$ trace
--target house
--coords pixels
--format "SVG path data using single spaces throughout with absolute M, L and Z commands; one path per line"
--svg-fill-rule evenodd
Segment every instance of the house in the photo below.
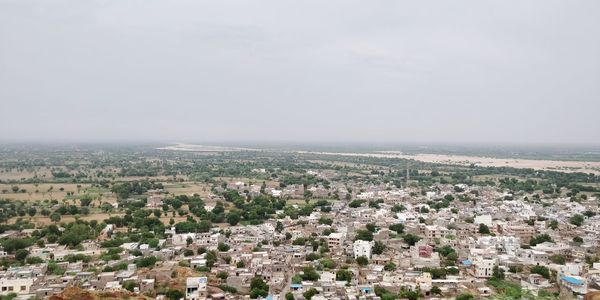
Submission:
M 208 280 L 207 277 L 188 277 L 186 280 L 186 299 L 191 300 L 196 300 L 205 299 L 207 295 L 207 284 Z
M 373 242 L 360 240 L 356 240 L 353 245 L 353 248 L 354 258 L 357 258 L 361 256 L 364 256 L 370 259 L 371 257 L 372 252 Z
M 34 282 L 34 278 L 0 278 L 0 295 L 6 295 L 12 293 L 22 294 L 26 294 L 30 293 L 30 289 Z

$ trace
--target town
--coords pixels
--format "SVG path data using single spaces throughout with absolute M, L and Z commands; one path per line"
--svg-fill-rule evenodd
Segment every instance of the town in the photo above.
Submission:
M 97 299 L 118 298 L 147 299 L 313 299 L 580 299 L 600 291 L 600 176 L 590 173 L 435 164 L 404 159 L 304 152 L 221 149 L 205 151 L 179 151 L 145 147 L 20 148 L 7 145 L 0 150 L 0 246 L 0 283 L 2 299 Z

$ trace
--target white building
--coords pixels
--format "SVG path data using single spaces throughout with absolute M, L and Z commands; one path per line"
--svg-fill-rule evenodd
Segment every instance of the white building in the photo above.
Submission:
M 207 295 L 207 277 L 190 277 L 186 279 L 186 295 L 185 299 L 194 300 L 205 299 Z
M 30 292 L 30 289 L 34 281 L 32 278 L 0 278 L 0 288 L 1 290 L 0 295 L 4 295 L 12 293 L 22 294 L 26 294 Z
M 361 257 L 359 256 L 364 256 L 370 259 L 371 258 L 373 242 L 366 241 L 360 240 L 356 240 L 353 245 L 354 258 Z
M 479 225 L 479 224 L 483 224 L 489 227 L 492 226 L 492 219 L 491 215 L 479 215 L 474 218 L 474 224 Z
M 493 273 L 493 270 L 496 265 L 496 259 L 487 258 L 483 258 L 479 257 L 472 262 L 475 266 L 475 276 L 479 278 L 488 278 L 492 277 Z

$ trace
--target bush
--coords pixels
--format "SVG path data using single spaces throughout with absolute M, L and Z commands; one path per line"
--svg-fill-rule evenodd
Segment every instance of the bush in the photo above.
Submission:
M 363 256 L 360 256 L 356 258 L 356 260 L 357 264 L 361 266 L 365 266 L 368 265 L 369 262 L 367 257 Z
M 538 274 L 542 276 L 547 279 L 550 279 L 550 272 L 548 268 L 544 266 L 533 266 L 530 271 L 534 274 Z
M 466 293 L 464 293 L 459 295 L 454 299 L 459 300 L 475 300 L 475 298 L 472 294 Z

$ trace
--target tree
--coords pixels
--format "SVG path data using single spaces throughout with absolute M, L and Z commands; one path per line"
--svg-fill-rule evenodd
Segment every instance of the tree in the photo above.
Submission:
M 371 232 L 374 233 L 377 231 L 377 228 L 375 224 L 369 223 L 367 224 L 366 225 L 366 229 Z
M 563 255 L 557 254 L 549 257 L 550 261 L 552 261 L 554 263 L 564 265 L 566 263 L 566 259 Z
M 277 232 L 281 233 L 282 232 L 284 228 L 283 224 L 279 221 L 277 221 L 276 226 L 276 228 L 275 228 Z
M 391 263 L 389 263 L 384 266 L 384 270 L 387 271 L 395 271 L 397 267 L 396 264 L 389 262 Z
M 287 292 L 285 295 L 285 300 L 295 300 L 294 296 L 292 292 Z
M 229 274 L 225 271 L 221 271 L 217 273 L 217 277 L 222 280 L 226 280 L 227 279 Z
M 405 234 L 403 238 L 404 242 L 411 246 L 414 246 L 421 238 L 418 236 L 411 234 Z
M 57 213 L 53 213 L 50 215 L 50 219 L 51 221 L 56 223 L 60 221 L 61 220 L 61 216 Z
M 548 268 L 544 266 L 533 266 L 530 271 L 532 272 L 530 273 L 538 274 L 542 276 L 547 279 L 550 279 L 550 272 Z
M 310 289 L 303 293 L 304 298 L 308 300 L 310 300 L 313 296 L 317 294 L 319 292 L 314 288 L 310 288 Z
M 35 216 L 37 212 L 36 208 L 34 207 L 30 207 L 28 210 L 28 215 L 31 217 Z
M 316 281 L 320 279 L 320 275 L 316 272 L 314 268 L 309 266 L 310 267 L 304 267 L 303 270 L 302 279 L 308 281 Z
M 422 297 L 422 294 L 417 290 L 418 291 L 401 290 L 400 295 L 401 298 L 405 298 L 411 300 L 416 300 L 420 297 Z
M 241 219 L 241 218 L 240 214 L 236 211 L 233 211 L 229 213 L 227 217 L 227 221 L 230 225 L 234 226 L 238 224 Z
M 488 226 L 482 223 L 478 225 L 480 226 L 479 227 L 478 232 L 481 234 L 490 234 L 490 231 Z
M 334 269 L 336 266 L 336 264 L 332 259 L 326 258 L 320 261 L 324 268 L 329 269 Z
M 584 221 L 584 217 L 583 216 L 579 214 L 574 214 L 569 220 L 570 223 L 578 227 L 582 226 Z
M 122 287 L 127 290 L 131 292 L 133 292 L 136 287 L 138 287 L 138 285 L 136 281 L 132 280 L 124 281 Z
M 305 258 L 306 261 L 312 261 L 316 260 L 320 258 L 319 254 L 315 253 L 316 252 L 312 252 L 308 254 L 307 254 Z
M 192 244 L 193 242 L 193 238 L 189 236 L 186 238 L 186 243 L 188 246 Z
M 319 224 L 331 225 L 333 224 L 333 220 L 331 218 L 321 217 L 318 222 L 319 222 Z
M 361 206 L 364 202 L 364 200 L 354 200 L 347 205 L 352 208 L 357 208 Z
M 356 260 L 357 264 L 361 266 L 365 266 L 368 265 L 369 262 L 367 257 L 365 256 L 360 256 L 356 258 Z
M 407 209 L 406 208 L 406 207 L 400 204 L 395 204 L 392 208 L 392 212 L 401 212 Z
M 373 234 L 371 231 L 362 229 L 360 229 L 356 231 L 356 240 L 372 241 L 373 239 Z
M 437 295 L 441 295 L 442 293 L 441 289 L 439 287 L 435 286 L 433 286 L 430 291 L 433 294 Z
M 475 300 L 475 298 L 472 294 L 468 293 L 463 293 L 459 295 L 454 299 L 459 300 Z
M 341 269 L 336 272 L 336 280 L 339 281 L 345 281 L 350 282 L 352 278 L 353 275 L 352 272 L 346 269 Z
M 553 242 L 553 239 L 547 234 L 540 234 L 542 235 L 538 235 L 532 238 L 531 237 L 530 244 L 532 246 L 536 246 L 534 245 L 540 244 L 546 242 Z
M 219 242 L 218 245 L 217 249 L 221 252 L 225 252 L 229 250 L 230 248 L 230 246 L 222 242 Z
M 499 266 L 494 266 L 492 276 L 492 278 L 499 280 L 504 280 L 505 278 L 504 270 L 498 267 Z
M 168 299 L 173 300 L 177 300 L 181 299 L 185 297 L 184 293 L 179 290 L 173 289 L 169 289 L 166 293 L 165 295 Z
M 403 224 L 399 223 L 388 226 L 390 227 L 389 228 L 389 229 L 394 231 L 399 234 L 405 233 L 404 232 L 405 226 Z
M 385 244 L 383 242 L 379 241 L 375 241 L 374 245 L 373 246 L 373 253 L 379 255 L 383 253 L 386 248 Z
M 554 230 L 558 229 L 559 225 L 558 221 L 556 220 L 551 220 L 549 224 L 548 223 L 548 228 L 550 228 Z
M 256 276 L 251 279 L 250 290 L 251 288 L 250 295 L 251 299 L 255 299 L 259 297 L 266 297 L 268 294 L 269 289 L 268 285 L 264 282 L 260 276 Z
M 16 251 L 15 258 L 16 260 L 21 261 L 25 260 L 25 259 L 29 254 L 29 252 L 27 250 L 23 249 L 19 249 Z
M 573 238 L 573 242 L 575 243 L 579 243 L 579 244 L 583 243 L 583 238 L 579 236 L 577 236 Z

